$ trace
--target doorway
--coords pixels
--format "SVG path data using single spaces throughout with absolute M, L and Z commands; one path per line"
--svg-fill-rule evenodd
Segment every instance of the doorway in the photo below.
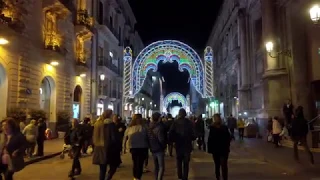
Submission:
M 74 90 L 73 106 L 73 118 L 80 119 L 81 115 L 81 106 L 82 98 L 81 100 L 82 96 L 82 89 L 80 85 L 77 85 Z

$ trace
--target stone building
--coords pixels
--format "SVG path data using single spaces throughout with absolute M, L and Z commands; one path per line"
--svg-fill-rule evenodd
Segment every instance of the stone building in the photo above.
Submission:
M 109 98 L 104 108 L 108 108 L 109 102 L 115 103 L 112 107 L 117 113 L 121 112 L 122 75 L 122 52 L 124 46 L 132 45 L 136 51 L 144 47 L 138 34 L 134 29 L 135 21 L 134 16 L 127 1 L 106 2 L 95 0 L 77 0 L 73 1 L 61 0 L 48 0 L 40 1 L 30 0 L 20 1 L 0 0 L 0 7 L 0 101 L 1 105 L 0 112 L 0 118 L 5 117 L 10 109 L 18 108 L 28 110 L 42 110 L 46 112 L 49 124 L 55 126 L 59 112 L 72 112 L 74 118 L 83 119 L 86 115 L 97 115 L 98 102 L 102 99 L 99 95 L 104 95 Z M 100 88 L 102 79 L 104 79 L 103 89 L 107 90 L 102 92 Z
M 99 79 L 98 88 L 99 96 L 97 104 L 97 115 L 101 114 L 101 111 L 106 108 L 113 109 L 115 113 L 120 114 L 122 113 L 122 101 L 123 67 L 123 49 L 127 46 L 131 46 L 135 53 L 139 53 L 143 48 L 143 44 L 138 33 L 135 29 L 136 20 L 128 1 L 111 1 L 101 0 L 97 5 L 98 12 L 96 41 L 98 42 L 96 48 L 98 61 L 97 62 Z
M 57 114 L 61 111 L 71 111 L 76 108 L 73 114 L 74 117 L 81 118 L 90 112 L 90 100 L 91 88 L 89 68 L 91 63 L 91 46 L 92 28 L 94 23 L 90 13 L 85 9 L 82 8 L 86 6 L 79 1 L 75 4 L 61 0 L 53 0 L 35 1 L 31 0 L 21 1 L 16 1 L 0 0 L 1 15 L 0 34 L 1 38 L 6 40 L 10 43 L 0 46 L 0 90 L 1 102 L 0 118 L 5 117 L 8 110 L 13 108 L 28 109 L 43 109 L 47 114 L 49 124 L 54 124 L 57 119 Z
M 309 16 L 308 12 L 313 4 L 312 0 L 298 0 L 294 1 L 286 0 L 263 0 L 259 1 L 253 0 L 246 1 L 238 0 L 225 0 L 222 6 L 221 12 L 214 26 L 207 45 L 214 48 L 215 68 L 216 98 L 225 105 L 220 110 L 230 113 L 256 118 L 261 127 L 265 127 L 266 119 L 273 116 L 282 117 L 282 107 L 287 99 L 291 99 L 296 108 L 299 105 L 304 106 L 306 118 L 310 119 L 318 115 L 319 103 L 319 85 L 320 75 L 318 70 L 320 66 L 318 50 L 320 42 L 320 36 L 316 33 L 319 27 L 313 24 Z M 268 42 L 275 47 L 268 54 L 265 45 Z

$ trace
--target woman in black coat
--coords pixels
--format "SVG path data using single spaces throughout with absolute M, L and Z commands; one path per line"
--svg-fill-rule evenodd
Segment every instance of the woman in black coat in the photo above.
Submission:
M 219 114 L 215 114 L 213 117 L 213 122 L 211 126 L 210 125 L 210 130 L 207 144 L 208 148 L 208 153 L 212 154 L 215 165 L 215 172 L 217 180 L 220 180 L 220 168 L 221 168 L 223 180 L 227 180 L 228 178 L 228 160 L 230 149 L 231 136 L 229 132 L 228 127 L 222 124 L 222 120 Z

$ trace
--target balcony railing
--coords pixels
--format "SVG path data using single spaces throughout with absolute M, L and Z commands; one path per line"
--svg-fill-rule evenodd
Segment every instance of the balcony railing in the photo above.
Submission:
M 100 66 L 104 66 L 111 70 L 117 74 L 119 75 L 121 74 L 120 72 L 120 68 L 113 64 L 111 59 L 107 57 L 100 57 L 98 60 L 98 65 Z
M 59 43 L 60 39 L 58 35 L 54 32 L 49 32 L 51 33 L 46 33 L 45 36 L 45 49 L 52 50 L 58 52 L 60 52 L 61 51 Z

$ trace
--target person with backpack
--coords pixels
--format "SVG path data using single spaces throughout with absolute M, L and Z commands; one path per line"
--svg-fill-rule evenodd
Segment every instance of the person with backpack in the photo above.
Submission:
M 161 114 L 157 112 L 152 115 L 152 120 L 149 126 L 148 131 L 148 135 L 150 150 L 152 153 L 154 161 L 155 171 L 154 170 L 156 180 L 162 180 L 163 178 L 165 167 L 165 161 L 164 161 L 166 145 L 165 137 L 166 135 L 165 128 L 163 123 L 161 123 Z
M 192 143 L 196 138 L 193 122 L 186 118 L 186 110 L 182 108 L 181 108 L 178 113 L 178 117 L 173 123 L 169 131 L 169 140 L 170 140 L 175 143 L 177 167 L 177 171 L 178 179 L 181 180 L 188 180 L 189 169 L 189 165 L 191 153 L 193 149 Z

